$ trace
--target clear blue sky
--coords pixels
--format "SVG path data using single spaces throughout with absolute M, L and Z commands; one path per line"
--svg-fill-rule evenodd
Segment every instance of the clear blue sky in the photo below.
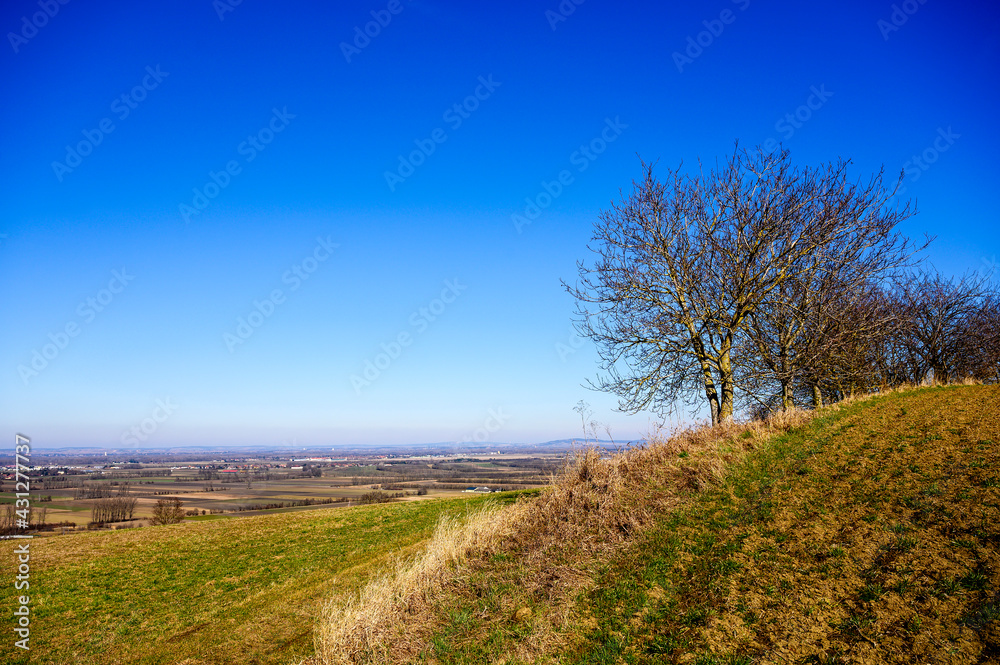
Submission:
M 904 230 L 938 235 L 929 257 L 949 274 L 983 269 L 1000 254 L 997 208 L 1000 24 L 996 2 L 888 1 L 609 3 L 559 1 L 470 3 L 429 0 L 212 4 L 16 0 L 3 3 L 0 81 L 5 92 L 0 160 L 0 305 L 6 319 L 0 334 L 0 421 L 6 433 L 27 433 L 40 446 L 103 445 L 122 448 L 122 433 L 139 426 L 144 446 L 240 443 L 318 445 L 459 440 L 477 436 L 499 441 L 537 441 L 579 434 L 575 402 L 585 398 L 618 439 L 646 434 L 652 417 L 616 415 L 613 400 L 579 386 L 596 371 L 594 352 L 571 336 L 572 302 L 558 282 L 573 278 L 596 216 L 639 172 L 639 156 L 670 165 L 726 155 L 737 138 L 747 146 L 779 138 L 803 166 L 841 157 L 854 159 L 856 175 L 908 168 L 907 190 L 921 209 Z M 558 193 L 528 225 L 511 218 L 546 190 Z M 362 385 L 367 360 L 385 367 L 370 385 Z M 403 333 L 408 334 L 394 359 L 377 356 Z

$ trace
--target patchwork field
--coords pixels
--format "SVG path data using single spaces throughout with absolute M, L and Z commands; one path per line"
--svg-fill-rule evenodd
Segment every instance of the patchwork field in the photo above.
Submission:
M 7 636 L 0 644 L 0 662 L 63 665 L 74 663 L 99 665 L 171 663 L 211 664 L 288 663 L 313 651 L 312 632 L 320 601 L 331 593 L 356 587 L 368 576 L 390 565 L 393 557 L 411 552 L 427 537 L 443 514 L 461 515 L 488 500 L 510 500 L 510 495 L 475 496 L 459 499 L 443 499 L 277 514 L 108 532 L 79 533 L 35 539 L 31 543 L 31 660 Z M 11 581 L 15 574 L 12 541 L 5 542 L 0 560 L 0 575 Z M 0 587 L 0 606 L 15 607 L 13 583 Z
M 458 497 L 469 485 L 516 490 L 547 484 L 564 457 L 561 453 L 536 456 L 505 455 L 501 457 L 395 457 L 391 459 L 360 459 L 347 463 L 313 463 L 311 469 L 288 469 L 288 460 L 239 459 L 223 464 L 211 460 L 175 462 L 137 453 L 137 458 L 153 457 L 153 461 L 110 467 L 100 457 L 83 458 L 84 465 L 71 468 L 72 475 L 33 476 L 32 481 L 33 522 L 63 525 L 60 531 L 84 528 L 94 519 L 91 508 L 105 497 L 117 497 L 121 492 L 135 501 L 133 519 L 104 525 L 113 529 L 147 525 L 158 499 L 180 498 L 184 509 L 192 518 L 195 513 L 211 518 L 323 507 L 356 505 L 362 495 L 381 487 L 399 498 Z M 0 504 L 14 503 L 12 477 L 1 481 Z M 68 464 L 65 458 L 49 457 L 43 464 Z

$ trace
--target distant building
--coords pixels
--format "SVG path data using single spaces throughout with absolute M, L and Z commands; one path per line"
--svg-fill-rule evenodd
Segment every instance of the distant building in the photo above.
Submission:
M 464 492 L 477 493 L 489 493 L 494 492 L 489 487 L 484 486 L 480 487 L 470 487 L 462 491 Z

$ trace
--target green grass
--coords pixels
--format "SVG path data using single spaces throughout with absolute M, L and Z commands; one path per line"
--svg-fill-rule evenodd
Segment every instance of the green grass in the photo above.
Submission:
M 690 505 L 665 516 L 637 542 L 607 562 L 597 575 L 595 589 L 578 598 L 576 625 L 567 631 L 571 645 L 560 661 L 569 664 L 771 662 L 887 662 L 920 651 L 920 662 L 960 657 L 973 661 L 989 652 L 988 624 L 1000 618 L 994 594 L 1000 580 L 998 498 L 992 483 L 977 483 L 974 469 L 997 466 L 1000 450 L 978 450 L 973 464 L 960 426 L 943 427 L 955 421 L 988 432 L 998 431 L 996 388 L 937 388 L 890 395 L 847 406 L 777 438 L 731 471 L 722 487 L 702 493 Z M 956 415 L 971 400 L 991 415 L 982 419 Z M 919 442 L 902 448 L 894 442 L 907 433 L 919 435 Z M 959 646 L 950 639 L 965 627 L 975 628 Z
M 31 664 L 148 664 L 184 661 L 219 664 L 272 663 L 286 665 L 313 652 L 312 632 L 321 601 L 335 591 L 351 590 L 387 565 L 393 554 L 412 552 L 429 536 L 442 513 L 461 514 L 486 500 L 486 496 L 458 499 L 434 500 L 223 519 L 207 516 L 172 526 L 38 538 L 31 542 Z M 0 643 L 0 663 L 29 663 L 7 636 Z M 13 579 L 11 548 L 5 547 L 0 569 L 5 580 Z M 13 608 L 13 584 L 0 587 L 0 607 Z

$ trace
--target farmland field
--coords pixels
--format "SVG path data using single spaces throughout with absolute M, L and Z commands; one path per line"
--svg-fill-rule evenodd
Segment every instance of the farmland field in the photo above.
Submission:
M 349 590 L 389 564 L 394 556 L 416 551 L 443 514 L 461 515 L 489 500 L 510 500 L 510 494 L 394 503 L 339 509 L 324 509 L 113 531 L 78 533 L 34 539 L 31 543 L 31 659 L 5 638 L 0 646 L 0 662 L 104 665 L 142 663 L 287 664 L 312 652 L 312 630 L 321 600 L 335 591 Z M 15 578 L 13 548 L 9 541 L 0 560 L 0 570 L 5 579 Z M 0 605 L 14 607 L 14 585 L 6 584 L 0 592 Z
M 356 459 L 348 463 L 314 463 L 311 468 L 290 469 L 288 461 L 243 459 L 223 464 L 214 461 L 186 462 L 184 467 L 168 459 L 111 467 L 92 457 L 83 466 L 65 467 L 69 475 L 32 476 L 33 521 L 61 525 L 59 531 L 86 527 L 92 520 L 91 508 L 103 499 L 121 494 L 135 500 L 134 519 L 100 526 L 115 528 L 147 525 L 158 499 L 180 498 L 188 515 L 247 515 L 279 510 L 315 509 L 317 505 L 355 506 L 361 496 L 375 488 L 385 489 L 398 498 L 457 497 L 469 486 L 484 485 L 513 490 L 546 485 L 563 456 L 552 454 L 534 457 L 505 456 L 501 459 L 403 457 L 391 459 Z M 12 493 L 0 493 L 0 504 L 14 502 Z M 47 463 L 56 465 L 68 463 L 56 456 Z M 7 472 L 3 487 L 12 488 L 11 475 Z

